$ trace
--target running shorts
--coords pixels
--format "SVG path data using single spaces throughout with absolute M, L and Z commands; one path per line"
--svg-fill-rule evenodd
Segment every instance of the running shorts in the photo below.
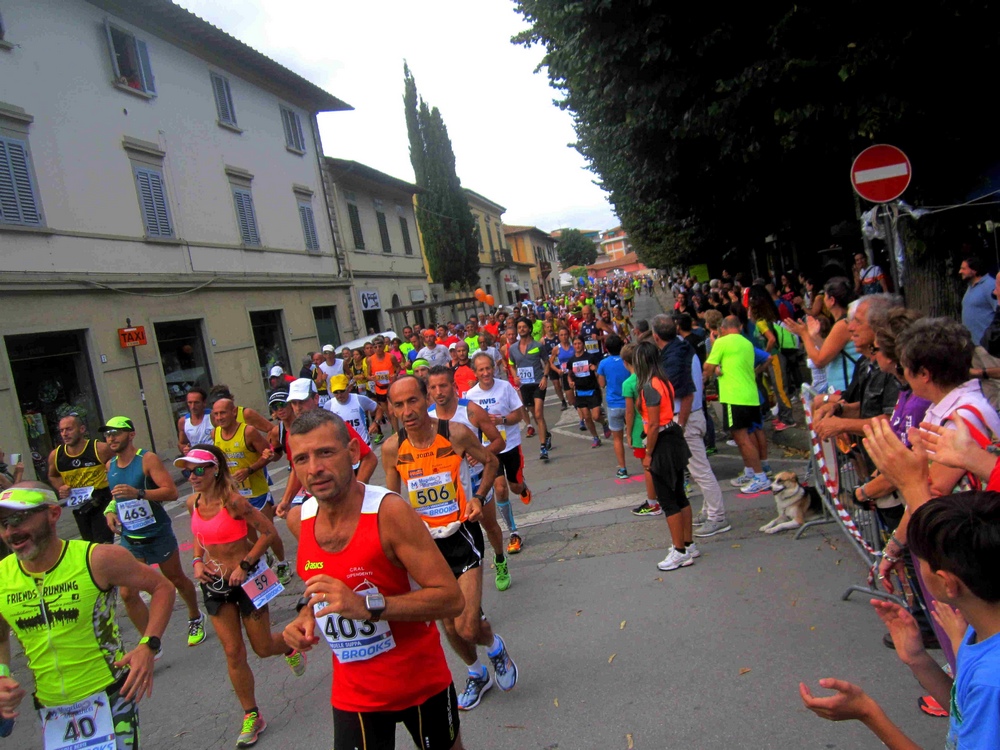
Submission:
M 526 408 L 533 408 L 533 401 L 536 399 L 545 400 L 547 389 L 542 389 L 538 388 L 537 384 L 524 384 L 520 386 L 520 393 L 523 403 Z
M 575 407 L 579 409 L 589 409 L 600 408 L 602 405 L 602 396 L 600 390 L 595 390 L 593 394 L 584 396 L 577 394 L 575 400 Z
M 462 574 L 480 567 L 484 553 L 484 539 L 481 527 L 478 522 L 464 521 L 455 533 L 448 537 L 435 540 L 440 550 L 457 580 Z
M 458 737 L 460 724 L 456 690 L 452 685 L 418 705 L 398 711 L 379 711 L 367 712 L 345 711 L 333 707 L 334 750 L 354 750 L 359 747 L 368 750 L 390 750 L 395 748 L 396 723 L 402 722 L 418 747 L 424 750 L 450 750 Z
M 121 546 L 128 550 L 139 560 L 149 565 L 160 564 L 170 558 L 173 553 L 179 549 L 177 540 L 172 529 L 168 526 L 164 532 L 150 537 L 130 537 L 123 535 L 121 539 Z
M 274 506 L 274 501 L 270 491 L 261 495 L 254 497 L 248 497 L 247 499 L 252 506 L 258 510 L 263 511 L 265 506 L 269 503 Z
M 723 404 L 723 422 L 726 430 L 743 429 L 750 429 L 754 424 L 759 422 L 761 417 L 761 411 L 759 406 Z
M 236 604 L 242 617 L 248 617 L 256 611 L 252 601 L 241 586 L 231 586 L 220 580 L 218 583 L 212 584 L 212 588 L 202 582 L 200 584 L 206 611 L 211 616 L 216 616 L 224 604 L 229 603 Z M 261 610 L 267 609 L 265 605 Z
M 501 453 L 498 457 L 500 464 L 498 475 L 504 474 L 509 482 L 522 485 L 524 481 L 523 474 L 524 460 L 520 444 L 516 447 Z
M 377 404 L 388 404 L 388 392 L 382 393 L 375 391 L 374 394 L 374 399 Z

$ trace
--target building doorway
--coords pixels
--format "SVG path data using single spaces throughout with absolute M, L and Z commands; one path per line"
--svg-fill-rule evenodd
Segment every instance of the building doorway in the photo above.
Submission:
M 381 317 L 379 310 L 364 310 L 362 314 L 364 323 L 364 335 L 371 333 L 377 333 L 382 331 Z
M 46 482 L 48 454 L 61 442 L 58 431 L 59 419 L 75 414 L 86 425 L 90 437 L 98 437 L 97 430 L 103 423 L 87 349 L 84 331 L 64 331 L 28 335 L 6 336 L 5 343 L 13 375 L 14 384 L 22 416 L 23 426 L 31 453 L 29 462 L 34 465 L 36 479 Z
M 341 342 L 336 315 L 336 306 L 313 307 L 315 324 L 321 350 L 324 345 L 332 345 L 335 349 L 339 350 Z
M 207 391 L 211 385 L 211 377 L 204 345 L 201 320 L 190 320 L 159 323 L 153 324 L 162 368 L 164 373 L 170 405 L 175 421 L 187 413 L 186 396 L 188 390 L 193 387 L 201 387 Z
M 269 372 L 274 365 L 280 365 L 286 373 L 290 372 L 290 361 L 283 331 L 282 310 L 250 311 L 251 326 L 265 393 L 270 391 Z

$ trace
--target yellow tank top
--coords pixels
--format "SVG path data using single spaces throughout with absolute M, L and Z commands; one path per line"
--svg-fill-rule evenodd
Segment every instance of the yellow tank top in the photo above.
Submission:
M 404 427 L 399 430 L 399 444 L 396 467 L 402 482 L 402 494 L 426 524 L 432 536 L 437 539 L 449 537 L 457 531 L 466 512 L 466 499 L 465 488 L 468 484 L 468 465 L 454 449 L 450 441 L 449 424 L 447 420 L 438 420 L 438 431 L 431 446 L 417 449 L 410 441 Z
M 88 440 L 83 450 L 78 455 L 70 455 L 64 444 L 57 447 L 55 465 L 64 482 L 72 488 L 92 487 L 96 489 L 108 488 L 108 482 L 105 466 L 98 455 L 95 440 Z
M 213 442 L 227 457 L 227 464 L 232 474 L 243 468 L 249 469 L 260 458 L 260 454 L 252 450 L 246 444 L 245 439 L 246 423 L 238 423 L 237 430 L 230 440 L 223 439 L 221 428 L 215 428 Z M 250 474 L 239 486 L 240 494 L 246 497 L 258 497 L 268 492 L 268 484 L 262 468 Z
M 12 629 L 23 647 L 36 682 L 36 696 L 41 705 L 52 706 L 72 704 L 108 687 L 120 677 L 123 670 L 112 665 L 124 655 L 115 613 L 117 598 L 117 589 L 101 590 L 90 573 L 90 562 L 95 544 L 79 540 L 63 541 L 62 554 L 54 567 L 42 574 L 27 573 L 12 553 L 0 562 L 0 615 Z

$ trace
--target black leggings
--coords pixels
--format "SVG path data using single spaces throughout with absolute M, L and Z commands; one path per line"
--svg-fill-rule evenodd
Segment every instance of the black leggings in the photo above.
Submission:
M 452 685 L 418 705 L 397 711 L 354 712 L 333 708 L 334 740 L 334 750 L 395 750 L 396 723 L 402 722 L 418 747 L 424 750 L 450 750 L 457 740 L 460 724 L 456 690 Z

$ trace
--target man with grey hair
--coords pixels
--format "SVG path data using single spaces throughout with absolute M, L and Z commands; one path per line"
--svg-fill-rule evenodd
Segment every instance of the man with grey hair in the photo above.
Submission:
M 863 427 L 871 418 L 883 415 L 891 415 L 899 395 L 899 382 L 895 376 L 880 369 L 875 360 L 875 335 L 871 324 L 873 320 L 884 319 L 891 308 L 903 306 L 901 298 L 895 294 L 882 293 L 863 296 L 854 303 L 848 326 L 852 340 L 857 350 L 864 358 L 859 360 L 847 390 L 841 396 L 832 396 L 815 411 L 814 428 L 820 438 L 825 439 L 846 433 L 863 436 Z

